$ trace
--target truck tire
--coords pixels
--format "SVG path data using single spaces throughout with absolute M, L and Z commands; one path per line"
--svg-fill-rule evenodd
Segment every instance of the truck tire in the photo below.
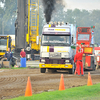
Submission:
M 96 69 L 94 61 L 94 56 L 91 56 L 91 65 L 92 71 L 95 71 L 95 67 Z
M 93 71 L 95 71 L 96 67 L 96 65 L 94 65 Z
M 40 69 L 41 73 L 45 73 L 46 72 L 46 68 L 42 68 Z
M 69 70 L 69 74 L 74 74 L 76 66 L 74 62 L 72 69 Z
M 0 69 L 2 67 L 1 63 L 0 65 Z
M 1 68 L 3 68 L 3 63 L 2 61 Z
M 92 69 L 94 72 L 96 68 L 93 57 L 91 63 Z

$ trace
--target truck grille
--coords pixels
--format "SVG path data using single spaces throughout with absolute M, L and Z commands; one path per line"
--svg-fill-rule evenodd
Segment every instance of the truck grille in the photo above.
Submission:
M 49 58 L 61 58 L 61 53 L 49 53 Z
M 52 60 L 50 59 L 49 63 L 52 64 L 61 64 L 61 60 Z

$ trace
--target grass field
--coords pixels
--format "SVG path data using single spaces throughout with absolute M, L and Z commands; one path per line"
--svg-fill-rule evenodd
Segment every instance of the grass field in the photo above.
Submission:
M 27 69 L 27 67 L 17 67 L 19 68 L 15 67 L 17 68 L 13 67 L 11 68 L 0 68 L 3 69 Z
M 100 83 L 98 84 L 97 84 L 90 86 L 84 86 L 71 88 L 61 91 L 56 90 L 58 91 L 46 92 L 44 92 L 40 94 L 33 94 L 33 96 L 28 97 L 24 97 L 24 96 L 12 99 L 8 99 L 11 100 L 100 100 Z
M 1 68 L 0 69 L 27 69 L 36 68 L 40 68 L 36 66 L 37 67 L 18 67 L 6 68 L 5 67 Z

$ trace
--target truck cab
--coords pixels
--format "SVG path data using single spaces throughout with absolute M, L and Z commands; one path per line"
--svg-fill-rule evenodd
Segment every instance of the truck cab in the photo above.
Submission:
M 94 46 L 93 41 L 95 40 L 92 40 L 93 36 L 92 32 L 92 28 L 90 27 L 77 27 L 76 38 L 76 47 L 77 45 L 76 50 L 76 54 L 78 51 L 79 48 L 80 50 L 80 46 L 82 48 L 83 52 L 83 63 L 84 69 L 93 70 L 95 70 L 95 63 L 94 50 Z
M 5 53 L 8 49 L 9 48 L 11 48 L 11 37 L 8 35 L 0 35 L 0 59 L 2 59 Z
M 75 49 L 71 48 L 72 44 L 73 46 L 74 44 L 75 39 L 74 39 L 76 32 L 75 34 L 76 30 L 76 26 L 67 24 L 68 25 L 64 24 L 56 24 L 52 23 L 54 24 L 48 24 L 44 25 L 43 30 L 41 37 L 41 41 L 40 56 L 40 62 L 39 66 L 41 70 L 41 73 L 45 73 L 46 69 L 53 71 L 64 69 L 64 70 L 68 70 L 70 74 L 71 73 L 74 73 L 74 64 L 73 60 L 75 53 Z
M 90 44 L 91 44 L 91 28 L 90 27 L 79 27 L 77 28 L 76 39 L 77 40 L 77 45 L 78 45 L 76 49 L 76 53 L 78 52 L 79 47 L 78 47 L 79 45 L 83 47 L 83 45 L 84 45 L 85 47 L 90 47 Z M 84 44 L 82 45 L 82 44 Z

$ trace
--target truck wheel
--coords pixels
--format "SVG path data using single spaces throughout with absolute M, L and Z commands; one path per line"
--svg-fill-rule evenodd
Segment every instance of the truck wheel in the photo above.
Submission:
M 93 70 L 94 72 L 96 68 L 96 64 L 95 66 L 94 64 Z
M 69 70 L 69 74 L 74 74 L 75 70 L 75 66 L 76 66 L 74 62 L 72 69 Z
M 46 72 L 46 68 L 42 68 L 40 69 L 41 73 L 45 73 Z
M 2 61 L 1 68 L 3 68 L 3 63 Z
M 76 64 L 74 62 L 74 69 L 73 67 L 74 71 L 75 73 L 76 68 Z
M 0 65 L 0 69 L 2 67 L 1 63 Z
M 95 71 L 96 67 L 94 63 L 94 59 L 91 64 L 92 64 L 92 70 Z
M 69 71 L 69 74 L 73 74 L 73 72 L 71 68 Z

